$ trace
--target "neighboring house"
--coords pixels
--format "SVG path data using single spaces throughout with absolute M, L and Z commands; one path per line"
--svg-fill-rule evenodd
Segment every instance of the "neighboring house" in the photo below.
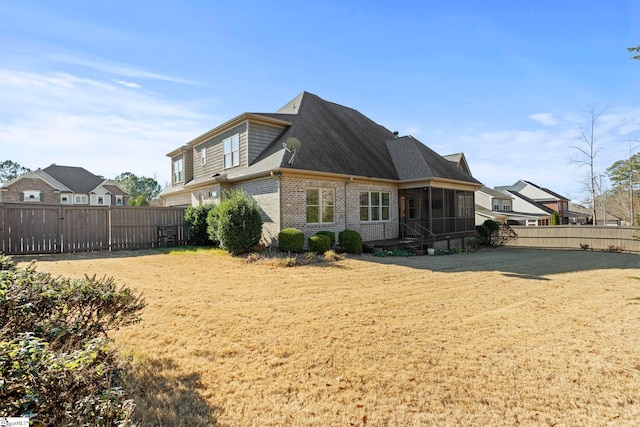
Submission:
M 276 243 L 278 232 L 283 228 L 294 227 L 303 231 L 307 237 L 321 230 L 338 232 L 348 229 L 359 231 L 365 241 L 395 238 L 412 234 L 435 236 L 435 240 L 459 241 L 475 234 L 474 207 L 474 191 L 482 185 L 466 172 L 410 136 L 401 137 L 367 118 L 356 110 L 326 101 L 311 93 L 303 92 L 275 113 L 244 113 L 220 125 L 167 154 L 171 161 L 172 183 L 159 194 L 167 206 L 185 206 L 217 201 L 225 189 L 236 188 L 243 189 L 257 201 L 261 208 L 264 221 L 263 239 L 266 244 Z
M 127 204 L 129 196 L 116 181 L 110 180 L 97 176 L 83 168 L 79 167 L 61 166 L 53 164 L 45 168 L 31 171 L 0 187 L 1 202 L 8 203 L 20 203 L 56 205 L 114 205 L 118 206 Z
M 569 215 L 571 224 L 593 225 L 593 213 L 591 209 L 577 204 L 571 203 L 569 207 L 570 208 Z M 624 223 L 623 219 L 604 211 L 600 208 L 598 208 L 596 213 L 597 217 L 596 225 L 616 226 L 620 226 Z
M 552 211 L 557 211 L 560 219 L 560 224 L 569 224 L 568 208 L 569 204 L 569 199 L 550 190 L 539 186 L 529 181 L 520 180 L 510 186 L 506 187 L 500 187 L 500 189 L 506 189 L 513 193 L 517 193 L 531 200 L 544 206 Z
M 519 194 L 505 190 L 492 189 L 483 186 L 475 193 L 476 201 L 476 224 L 481 225 L 485 220 L 490 220 L 511 225 L 535 226 L 542 225 L 549 225 L 552 212 L 545 207 Z
M 502 223 L 507 223 L 510 215 L 513 214 L 512 202 L 513 197 L 506 194 L 505 193 L 483 186 L 475 192 L 475 220 L 476 225 L 480 225 L 487 220 L 491 220 Z

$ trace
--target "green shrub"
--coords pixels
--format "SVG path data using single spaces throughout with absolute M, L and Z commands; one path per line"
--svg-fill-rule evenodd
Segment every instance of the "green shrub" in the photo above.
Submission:
M 492 220 L 486 220 L 482 225 L 476 226 L 476 238 L 479 245 L 486 246 L 492 246 L 498 244 L 498 234 L 500 230 L 500 223 Z
M 108 332 L 139 321 L 139 314 L 145 303 L 128 288 L 118 288 L 112 279 L 89 277 L 73 280 L 37 272 L 33 263 L 26 268 L 17 268 L 5 257 L 0 257 L 0 376 L 0 417 L 29 416 L 33 425 L 115 425 L 130 426 L 135 405 L 123 390 L 126 368 L 109 345 Z
M 335 232 L 331 231 L 319 231 L 315 234 L 318 235 L 324 235 L 329 237 L 330 239 L 330 248 L 333 248 L 335 245 L 336 239 Z
M 351 253 L 357 254 L 362 253 L 363 247 L 363 242 L 361 236 L 357 231 L 351 230 L 342 230 L 338 235 L 339 242 L 339 246 L 343 248 L 346 252 Z
M 278 239 L 279 249 L 283 251 L 298 252 L 302 252 L 304 244 L 304 233 L 296 228 L 285 228 L 280 231 L 278 235 Z
M 224 193 L 221 201 L 216 210 L 215 218 L 212 219 L 211 230 L 222 248 L 233 254 L 237 254 L 246 252 L 252 249 L 260 240 L 262 233 L 262 227 L 263 223 L 258 203 L 242 190 L 231 190 Z
M 317 234 L 309 237 L 308 242 L 308 248 L 310 252 L 314 252 L 319 254 L 323 254 L 331 249 L 331 244 L 330 246 L 331 241 L 329 236 L 325 235 L 321 235 Z
M 185 214 L 185 223 L 187 227 L 189 239 L 190 243 L 199 246 L 209 246 L 215 243 L 210 237 L 208 230 L 208 218 L 210 211 L 215 210 L 216 209 L 216 205 L 210 203 L 201 205 L 195 207 L 191 206 L 186 209 Z
M 207 228 L 206 228 L 209 241 L 215 246 L 219 246 L 220 242 L 217 236 L 218 212 L 218 207 L 216 204 L 216 207 L 211 209 L 208 211 L 206 220 Z

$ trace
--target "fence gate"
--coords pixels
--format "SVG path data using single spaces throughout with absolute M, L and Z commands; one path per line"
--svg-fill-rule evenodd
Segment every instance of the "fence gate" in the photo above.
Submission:
M 60 251 L 60 231 L 61 213 L 59 207 L 49 206 L 18 207 L 14 208 L 6 206 L 0 210 L 4 221 L 0 222 L 3 252 L 11 254 L 32 254 L 55 253 Z

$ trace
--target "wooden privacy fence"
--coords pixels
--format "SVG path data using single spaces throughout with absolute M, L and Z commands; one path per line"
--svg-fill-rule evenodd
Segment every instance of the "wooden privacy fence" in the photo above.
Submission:
M 543 226 L 535 227 L 511 226 L 518 236 L 516 241 L 509 243 L 512 246 L 566 249 L 619 250 L 640 253 L 640 228 L 634 227 L 600 226 L 568 226 Z
M 186 244 L 187 236 L 184 220 L 184 208 L 100 206 L 70 206 L 48 205 L 26 206 L 22 204 L 0 204 L 0 252 L 7 254 L 35 254 L 111 250 L 139 249 Z

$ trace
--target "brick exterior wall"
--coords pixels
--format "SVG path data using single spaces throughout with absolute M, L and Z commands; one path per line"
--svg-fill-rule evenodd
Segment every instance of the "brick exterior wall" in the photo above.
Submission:
M 60 192 L 52 187 L 43 180 L 36 178 L 22 178 L 7 187 L 9 191 L 2 191 L 2 202 L 7 203 L 22 203 L 23 201 L 22 196 L 24 191 L 40 191 L 40 202 L 31 202 L 34 203 L 56 205 L 60 205 Z
M 305 246 L 307 238 L 322 230 L 332 231 L 336 233 L 336 239 L 339 232 L 348 229 L 359 231 L 364 240 L 374 240 L 386 238 L 394 238 L 398 236 L 398 202 L 397 189 L 396 185 L 373 183 L 363 183 L 340 180 L 320 179 L 289 177 L 283 177 L 281 182 L 282 216 L 281 228 L 297 228 L 305 233 Z M 306 224 L 306 188 L 329 188 L 334 190 L 335 203 L 334 210 L 334 222 L 321 224 Z M 376 191 L 389 192 L 391 197 L 390 204 L 390 221 L 385 221 L 366 223 L 360 223 L 360 191 Z
M 269 177 L 245 182 L 240 184 L 235 187 L 241 189 L 250 194 L 260 207 L 263 221 L 262 243 L 268 246 L 277 244 L 277 239 L 280 228 L 280 218 L 281 214 L 280 209 L 280 180 Z

